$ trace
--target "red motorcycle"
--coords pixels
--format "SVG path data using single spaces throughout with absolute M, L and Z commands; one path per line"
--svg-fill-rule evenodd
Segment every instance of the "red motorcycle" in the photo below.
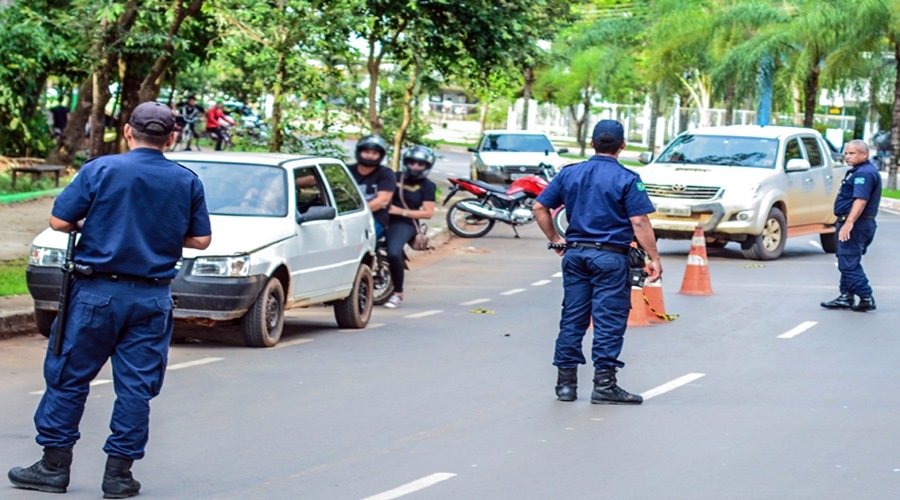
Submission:
M 449 229 L 458 236 L 465 238 L 479 238 L 490 232 L 497 220 L 512 226 L 516 238 L 519 238 L 517 226 L 528 224 L 535 220 L 532 206 L 538 195 L 546 188 L 556 171 L 552 165 L 541 163 L 539 174 L 525 176 L 515 180 L 508 187 L 495 185 L 478 180 L 466 178 L 448 178 L 452 186 L 442 205 L 446 205 L 450 199 L 462 190 L 474 195 L 474 198 L 468 198 L 456 201 L 447 211 L 447 221 Z M 558 231 L 564 234 L 561 224 L 565 221 L 565 209 L 558 209 L 554 214 L 554 223 Z

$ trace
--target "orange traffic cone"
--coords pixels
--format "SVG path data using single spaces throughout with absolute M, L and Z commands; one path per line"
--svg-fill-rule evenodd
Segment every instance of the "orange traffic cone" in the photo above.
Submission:
M 681 290 L 677 293 L 687 295 L 712 295 L 708 263 L 704 233 L 702 227 L 698 226 L 697 227 L 692 238 L 692 245 L 688 256 L 687 265 Z
M 632 287 L 631 292 L 631 308 L 626 326 L 650 326 L 650 322 L 648 318 L 647 308 L 644 302 L 642 289 L 637 287 Z
M 647 315 L 651 323 L 663 323 L 671 321 L 675 318 L 667 314 L 665 310 L 661 280 L 653 282 L 646 281 L 643 290 L 643 296 L 645 305 L 647 309 Z

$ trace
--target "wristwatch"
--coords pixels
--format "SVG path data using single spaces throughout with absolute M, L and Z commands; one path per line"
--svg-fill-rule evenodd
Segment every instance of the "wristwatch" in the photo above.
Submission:
M 407 217 L 408 211 L 405 209 L 403 209 L 401 214 L 403 217 Z

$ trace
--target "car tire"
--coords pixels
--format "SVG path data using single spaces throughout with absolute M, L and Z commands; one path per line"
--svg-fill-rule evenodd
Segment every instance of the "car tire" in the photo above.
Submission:
M 820 240 L 821 246 L 824 252 L 830 254 L 836 253 L 838 242 L 837 238 L 838 234 L 836 231 L 829 233 L 820 233 Z
M 742 252 L 745 258 L 753 260 L 774 260 L 781 256 L 785 245 L 787 236 L 786 225 L 786 219 L 783 213 L 779 208 L 772 207 L 767 217 L 764 225 L 762 234 L 749 236 L 746 240 L 742 242 Z
M 244 343 L 249 347 L 272 347 L 276 345 L 281 337 L 284 325 L 285 295 L 283 287 L 280 281 L 274 277 L 269 279 L 255 303 L 242 318 L 241 325 Z
M 369 321 L 373 306 L 373 278 L 370 268 L 364 264 L 360 264 L 350 295 L 344 299 L 334 302 L 334 312 L 336 321 L 339 327 L 346 328 L 360 329 L 365 328 Z
M 51 310 L 35 309 L 34 312 L 35 323 L 40 334 L 48 339 L 51 334 L 53 322 L 57 316 L 57 312 Z
M 486 219 L 457 208 L 460 202 L 477 202 L 478 200 L 474 198 L 466 198 L 468 199 L 460 200 L 453 204 L 447 212 L 446 216 L 448 227 L 455 235 L 464 238 L 479 238 L 489 233 L 493 227 L 495 222 L 493 219 Z M 461 221 L 466 221 L 477 222 L 480 227 L 478 229 L 470 230 L 461 225 Z

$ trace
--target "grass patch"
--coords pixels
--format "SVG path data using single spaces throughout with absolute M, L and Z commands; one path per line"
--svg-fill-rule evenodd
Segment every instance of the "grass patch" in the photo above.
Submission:
M 896 199 L 900 199 L 900 190 L 896 190 L 884 189 L 882 192 L 882 196 L 888 198 Z
M 28 259 L 22 258 L 13 260 L 0 261 L 0 296 L 17 295 L 28 294 L 25 270 L 28 264 Z

